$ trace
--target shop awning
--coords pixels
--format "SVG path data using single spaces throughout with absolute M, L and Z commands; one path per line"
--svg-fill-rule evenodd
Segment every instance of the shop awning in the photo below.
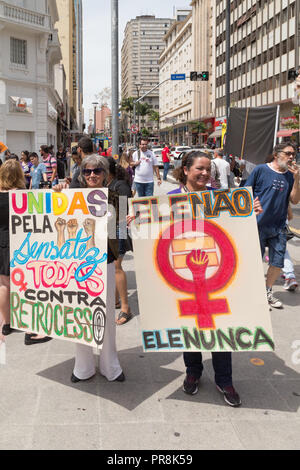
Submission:
M 296 129 L 280 129 L 277 134 L 277 137 L 289 137 L 293 134 L 299 132 L 300 132 L 300 130 Z
M 219 130 L 215 131 L 211 134 L 210 133 L 209 138 L 215 138 L 222 137 L 222 130 Z

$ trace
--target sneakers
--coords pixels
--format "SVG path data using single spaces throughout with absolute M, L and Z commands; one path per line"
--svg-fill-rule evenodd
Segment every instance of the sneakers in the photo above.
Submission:
M 234 407 L 238 407 L 241 405 L 241 401 L 240 397 L 237 392 L 233 386 L 229 386 L 221 387 L 217 385 L 217 388 L 219 392 L 223 394 L 224 398 L 224 401 L 230 406 Z
M 183 385 L 183 391 L 187 394 L 191 395 L 195 395 L 198 391 L 199 381 L 201 379 L 198 379 L 191 375 L 187 375 Z
M 283 288 L 288 291 L 295 291 L 298 286 L 298 284 L 295 278 L 290 278 L 292 279 L 286 279 L 284 284 Z
M 282 302 L 280 300 L 273 296 L 273 294 L 272 290 L 268 290 L 270 291 L 267 291 L 267 299 L 270 307 L 277 308 L 282 308 L 283 306 Z
M 225 402 L 229 405 L 233 407 L 239 407 L 241 404 L 241 399 L 236 391 L 233 386 L 219 387 L 221 386 L 216 385 L 217 389 L 223 394 Z M 198 379 L 191 375 L 187 375 L 183 387 L 183 391 L 190 395 L 195 395 L 198 391 L 199 383 L 200 379 Z

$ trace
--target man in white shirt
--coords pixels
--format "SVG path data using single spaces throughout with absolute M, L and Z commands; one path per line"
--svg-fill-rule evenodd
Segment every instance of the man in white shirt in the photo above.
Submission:
M 221 149 L 217 149 L 213 152 L 215 157 L 213 161 L 217 167 L 219 171 L 220 177 L 220 182 L 221 186 L 220 189 L 224 189 L 225 190 L 229 188 L 230 167 L 230 164 L 223 158 L 224 154 L 222 150 Z
M 149 197 L 153 196 L 154 190 L 154 170 L 156 174 L 158 179 L 158 186 L 162 183 L 157 160 L 152 151 L 148 150 L 148 140 L 142 138 L 139 145 L 139 150 L 133 154 L 133 160 L 132 167 L 135 168 L 135 176 L 134 180 L 137 192 L 139 197 Z

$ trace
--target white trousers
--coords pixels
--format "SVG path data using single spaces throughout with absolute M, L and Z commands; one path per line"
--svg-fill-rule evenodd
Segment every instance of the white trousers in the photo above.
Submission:
M 294 265 L 290 257 L 288 250 L 286 250 L 284 262 L 284 267 L 282 270 L 284 274 L 286 279 L 293 279 L 295 278 Z
M 108 381 L 113 381 L 121 375 L 122 371 L 119 361 L 116 348 L 116 334 L 115 311 L 115 268 L 114 263 L 107 264 L 107 288 L 106 311 L 106 325 L 103 346 L 102 350 L 100 351 L 99 366 L 100 373 L 107 378 Z M 96 369 L 95 358 L 93 352 L 93 348 L 87 345 L 77 344 L 76 347 L 74 374 L 79 380 L 86 380 L 95 375 Z

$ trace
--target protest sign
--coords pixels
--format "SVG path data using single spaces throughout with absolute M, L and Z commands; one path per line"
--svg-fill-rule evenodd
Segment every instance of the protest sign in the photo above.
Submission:
M 101 348 L 103 341 L 106 321 L 107 259 L 107 219 L 108 189 L 83 190 L 68 190 L 63 193 L 57 193 L 53 191 L 20 191 L 10 192 L 10 228 L 11 326 L 16 329 Z
M 145 351 L 248 351 L 257 350 L 266 351 L 274 349 L 273 337 L 266 292 L 259 242 L 256 217 L 253 211 L 253 197 L 251 188 L 239 188 L 233 190 L 170 195 L 143 199 L 131 200 L 131 211 L 137 218 L 131 225 L 134 248 L 139 303 L 141 315 L 142 337 Z

